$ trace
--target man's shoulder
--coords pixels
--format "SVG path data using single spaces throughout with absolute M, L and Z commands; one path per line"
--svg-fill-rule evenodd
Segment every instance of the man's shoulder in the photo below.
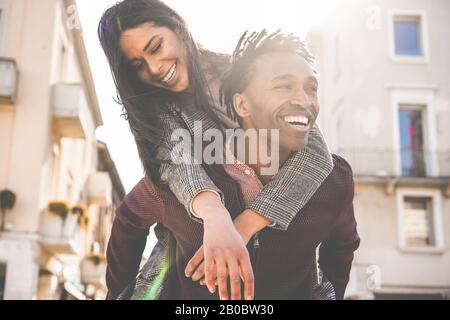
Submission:
M 352 197 L 354 192 L 354 187 L 353 172 L 350 164 L 342 157 L 336 154 L 332 154 L 333 166 L 333 170 L 324 182 L 323 187 L 329 192 L 333 189 L 333 194 L 337 196 L 342 199 L 346 199 Z
M 336 154 L 332 153 L 333 167 L 332 174 L 335 174 L 344 178 L 344 177 L 351 178 L 352 181 L 353 179 L 353 171 L 351 166 L 347 160 L 346 160 L 342 157 Z
M 123 201 L 130 209 L 139 212 L 146 212 L 155 207 L 160 209 L 162 201 L 165 199 L 165 193 L 159 187 L 155 186 L 147 176 L 146 176 L 141 179 L 125 197 Z

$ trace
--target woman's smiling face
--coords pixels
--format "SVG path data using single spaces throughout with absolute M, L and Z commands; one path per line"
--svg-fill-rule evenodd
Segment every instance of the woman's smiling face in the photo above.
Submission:
M 188 89 L 189 85 L 189 76 L 186 51 L 185 47 L 178 34 L 167 27 L 161 26 L 157 26 L 151 23 L 145 23 L 135 28 L 126 30 L 121 34 L 120 41 L 120 48 L 127 58 L 130 67 L 134 69 L 139 77 L 143 82 L 153 86 L 161 87 L 174 92 L 182 92 Z

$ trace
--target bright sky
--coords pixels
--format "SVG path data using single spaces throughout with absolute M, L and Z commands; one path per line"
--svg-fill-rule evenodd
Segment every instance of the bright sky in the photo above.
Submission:
M 165 3 L 175 9 L 187 22 L 194 39 L 208 49 L 224 53 L 231 53 L 240 37 L 245 30 L 257 31 L 265 28 L 272 32 L 281 29 L 286 33 L 292 33 L 304 37 L 309 28 L 321 26 L 330 15 L 337 4 L 338 0 L 315 0 L 311 1 L 295 0 L 229 0 L 225 1 L 213 0 L 165 0 Z M 121 116 L 121 107 L 114 102 L 115 90 L 108 64 L 99 43 L 97 35 L 97 26 L 101 16 L 105 9 L 115 4 L 118 0 L 77 0 L 77 4 L 85 42 L 89 58 L 98 98 L 104 122 L 104 126 L 97 130 L 97 138 L 107 143 L 110 152 L 127 192 L 142 178 L 143 174 L 142 166 L 138 157 L 135 144 L 127 123 Z M 156 241 L 152 232 L 149 236 L 144 256 L 148 257 Z

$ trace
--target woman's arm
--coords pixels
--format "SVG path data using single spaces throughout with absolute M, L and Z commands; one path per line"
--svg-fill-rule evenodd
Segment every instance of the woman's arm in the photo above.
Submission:
M 266 185 L 253 202 L 249 205 L 248 209 L 258 213 L 272 221 L 276 222 L 274 228 L 284 230 L 286 230 L 293 219 L 304 206 L 331 172 L 333 168 L 332 158 L 325 140 L 318 125 L 316 123 L 310 132 L 308 145 L 301 151 L 297 152 L 286 161 L 270 182 Z
M 184 139 L 192 139 L 192 135 L 188 130 L 184 128 L 183 119 L 172 112 L 168 111 L 161 114 L 160 119 L 162 126 L 162 137 L 163 143 L 158 149 L 158 158 L 161 162 L 159 170 L 162 182 L 167 184 L 180 203 L 184 205 L 186 209 L 194 220 L 201 222 L 203 221 L 193 212 L 193 205 L 195 197 L 203 192 L 209 191 L 218 196 L 222 203 L 224 202 L 222 190 L 217 188 L 200 164 L 195 162 L 193 140 L 185 141 L 172 140 L 172 136 L 177 137 L 181 136 Z M 181 134 L 183 129 L 186 134 Z

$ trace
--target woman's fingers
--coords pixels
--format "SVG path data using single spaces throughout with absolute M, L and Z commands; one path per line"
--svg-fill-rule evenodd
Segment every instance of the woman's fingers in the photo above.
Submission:
M 248 253 L 241 257 L 240 264 L 240 274 L 244 283 L 244 299 L 247 300 L 253 300 L 254 298 L 254 276 L 249 255 L 248 256 Z
M 185 273 L 186 277 L 191 277 L 194 272 L 202 262 L 204 258 L 204 249 L 202 245 L 198 251 L 197 249 L 197 251 L 188 263 L 185 269 Z
M 200 285 L 206 285 L 211 293 L 214 293 L 217 285 L 218 287 L 220 299 L 225 300 L 231 299 L 234 300 L 242 300 L 242 289 L 241 278 L 244 283 L 243 298 L 246 300 L 254 300 L 254 276 L 248 251 L 243 250 L 238 253 L 239 260 L 236 260 L 234 255 L 226 254 L 218 255 L 216 251 L 216 256 L 211 258 L 212 262 L 212 266 L 208 269 L 206 260 L 202 263 L 199 266 L 192 277 L 192 281 L 200 281 Z M 227 259 L 221 258 L 225 255 Z M 228 290 L 228 285 L 230 286 L 230 290 Z
M 218 284 L 219 296 L 221 300 L 229 300 L 228 289 L 228 274 L 227 265 L 225 261 L 226 260 L 221 259 L 217 260 L 216 259 L 217 273 L 217 278 Z M 205 282 L 209 283 L 207 278 Z
M 212 258 L 210 254 L 206 254 L 205 257 L 205 282 L 207 286 L 210 293 L 215 293 L 216 288 L 215 283 L 216 274 L 215 271 L 216 265 L 213 258 Z
M 195 271 L 193 275 L 192 276 L 192 281 L 198 281 L 204 277 L 205 273 L 205 267 L 204 262 L 201 262 L 197 269 Z
M 241 279 L 240 275 L 239 266 L 237 262 L 233 260 L 228 262 L 228 271 L 230 283 L 231 300 L 241 300 Z
M 206 284 L 205 279 L 204 278 L 200 280 L 200 285 L 205 286 Z M 218 285 L 217 278 L 215 281 L 215 286 L 217 286 Z

